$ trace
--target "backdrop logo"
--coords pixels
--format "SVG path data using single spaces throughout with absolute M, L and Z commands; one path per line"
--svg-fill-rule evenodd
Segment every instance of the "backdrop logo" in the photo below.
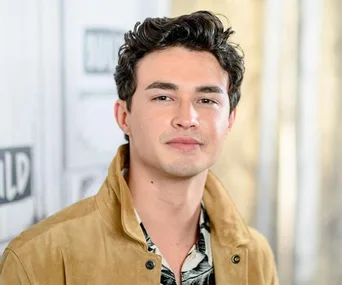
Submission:
M 113 73 L 115 67 L 117 63 L 118 57 L 118 52 L 120 47 L 124 41 L 124 33 L 116 30 L 104 29 L 100 29 L 94 28 L 85 30 L 84 39 L 84 68 L 87 73 Z
M 29 147 L 23 147 L 21 148 L 16 148 L 0 149 L 0 205 L 20 200 L 27 197 L 31 195 L 31 178 L 32 174 L 31 151 Z

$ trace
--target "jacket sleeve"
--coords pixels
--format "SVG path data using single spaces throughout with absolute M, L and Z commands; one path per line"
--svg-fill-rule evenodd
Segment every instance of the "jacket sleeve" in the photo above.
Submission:
M 31 283 L 25 270 L 21 262 L 17 256 L 14 252 L 8 249 L 4 251 L 0 265 L 0 285 L 31 285 Z

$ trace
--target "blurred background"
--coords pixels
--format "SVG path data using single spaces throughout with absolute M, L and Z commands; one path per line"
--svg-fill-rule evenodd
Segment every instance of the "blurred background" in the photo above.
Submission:
M 178 15 L 204 9 L 220 14 L 226 26 L 231 25 L 236 32 L 233 38 L 245 51 L 246 74 L 242 90 L 242 99 L 238 107 L 237 120 L 227 141 L 222 156 L 212 170 L 221 178 L 244 218 L 266 236 L 275 253 L 281 284 L 287 285 L 328 284 L 335 285 L 342 284 L 342 176 L 339 172 L 342 166 L 342 39 L 341 0 L 131 0 L 120 1 L 114 0 L 0 0 L 0 256 L 8 242 L 26 228 L 72 203 L 97 192 L 107 172 L 107 168 L 119 145 L 124 142 L 123 135 L 115 123 L 112 108 L 117 96 L 112 74 L 117 60 L 117 51 L 123 40 L 123 34 L 146 17 Z

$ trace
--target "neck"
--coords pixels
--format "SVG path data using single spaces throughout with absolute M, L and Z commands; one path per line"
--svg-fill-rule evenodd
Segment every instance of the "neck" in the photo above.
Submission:
M 134 161 L 131 161 L 129 173 L 127 180 L 132 196 L 134 206 L 148 231 L 149 232 L 161 231 L 167 235 L 173 235 L 176 244 L 177 240 L 183 241 L 188 239 L 191 244 L 197 237 L 197 230 L 200 213 L 200 205 L 202 198 L 207 174 L 207 170 L 194 177 L 181 179 L 179 178 L 165 176 L 161 175 L 155 171 L 136 165 Z

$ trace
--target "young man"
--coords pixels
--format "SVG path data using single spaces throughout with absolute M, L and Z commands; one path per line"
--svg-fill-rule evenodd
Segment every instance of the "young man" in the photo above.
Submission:
M 225 138 L 234 122 L 244 70 L 243 58 L 229 39 L 232 29 L 225 30 L 219 19 L 209 12 L 202 11 L 175 18 L 147 19 L 125 35 L 125 43 L 120 50 L 115 76 L 119 98 L 115 105 L 115 119 L 129 142 L 120 148 L 109 169 L 108 176 L 97 195 L 79 202 L 30 228 L 10 243 L 4 254 L 0 267 L 0 284 L 8 285 L 23 284 L 118 284 L 122 285 L 192 284 L 230 284 L 269 285 L 279 284 L 272 252 L 266 240 L 254 230 L 246 226 L 224 188 L 209 170 L 218 158 Z

